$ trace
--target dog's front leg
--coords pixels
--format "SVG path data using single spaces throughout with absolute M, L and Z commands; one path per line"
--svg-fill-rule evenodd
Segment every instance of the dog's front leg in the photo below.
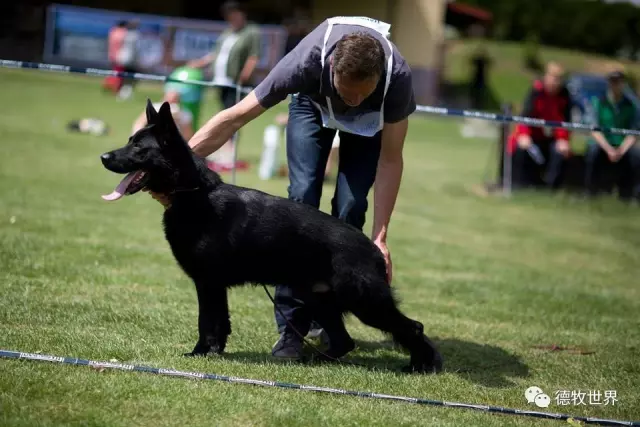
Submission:
M 205 355 L 209 353 L 221 354 L 224 350 L 226 346 L 228 336 L 231 332 L 231 328 L 228 309 L 227 292 L 224 287 L 216 287 L 210 283 L 205 284 L 196 282 L 199 310 L 198 324 L 199 338 L 192 352 L 185 354 L 189 356 Z

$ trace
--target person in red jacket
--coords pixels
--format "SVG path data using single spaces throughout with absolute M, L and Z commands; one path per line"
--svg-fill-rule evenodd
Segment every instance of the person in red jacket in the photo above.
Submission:
M 558 128 L 548 128 L 518 124 L 512 136 L 510 143 L 510 151 L 513 155 L 513 188 L 534 187 L 544 187 L 556 189 L 561 185 L 565 163 L 571 152 L 569 143 L 570 135 L 569 130 Z M 570 94 L 564 83 L 564 70 L 559 64 L 552 62 L 547 65 L 545 73 L 541 80 L 535 81 L 525 101 L 522 116 L 554 121 L 571 121 L 571 111 L 573 104 Z

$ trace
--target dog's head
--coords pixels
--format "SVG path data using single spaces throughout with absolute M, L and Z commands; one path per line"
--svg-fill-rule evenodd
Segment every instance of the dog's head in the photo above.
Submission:
M 102 154 L 101 160 L 105 168 L 113 172 L 126 175 L 111 194 L 102 196 L 105 200 L 113 201 L 119 199 L 125 195 L 132 195 L 145 188 L 151 191 L 166 194 L 197 187 L 199 183 L 199 176 L 195 157 L 178 130 L 171 112 L 170 105 L 165 101 L 157 112 L 149 100 L 146 109 L 147 125 L 132 135 L 126 145 L 118 149 Z

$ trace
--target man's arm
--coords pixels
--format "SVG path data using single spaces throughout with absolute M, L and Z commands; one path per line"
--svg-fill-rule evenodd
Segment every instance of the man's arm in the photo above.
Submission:
M 637 137 L 634 135 L 627 135 L 623 141 L 623 142 L 618 150 L 619 151 L 621 156 L 622 156 L 636 143 Z
M 218 150 L 226 142 L 244 125 L 262 114 L 267 109 L 260 105 L 256 96 L 255 91 L 251 91 L 243 100 L 231 107 L 216 114 L 199 129 L 189 141 L 189 145 L 198 156 L 205 157 Z
M 251 78 L 259 61 L 260 47 L 260 34 L 257 29 L 251 33 L 250 38 L 250 44 L 249 55 L 244 65 L 239 77 L 240 81 L 240 84 L 246 84 Z
M 620 154 L 620 156 L 624 156 L 631 147 L 635 144 L 637 140 L 637 136 L 633 135 L 627 135 L 623 141 L 623 142 L 618 150 Z M 628 129 L 636 130 L 640 128 L 640 112 L 634 107 L 634 113 L 632 121 L 628 125 Z
M 207 66 L 212 63 L 215 59 L 216 55 L 214 51 L 200 58 L 189 61 L 186 65 L 189 67 L 194 68 L 201 68 Z
M 516 139 L 520 147 L 524 149 L 528 147 L 532 142 L 531 137 L 532 129 L 531 127 L 521 123 L 518 123 L 515 128 L 515 133 Z M 524 117 L 533 117 L 534 113 L 534 104 L 536 93 L 536 83 L 534 83 L 534 87 L 531 88 L 527 94 L 524 101 L 521 115 Z
M 570 93 L 566 87 L 562 89 L 562 94 L 566 102 L 563 111 L 563 121 L 571 122 L 571 115 L 574 104 L 573 98 Z M 560 140 L 568 142 L 571 136 L 571 132 L 567 129 L 558 127 L 553 129 L 553 133 L 556 140 Z
M 613 148 L 608 142 L 606 138 L 601 132 L 595 131 L 591 133 L 592 136 L 596 142 L 605 152 L 609 153 Z
M 381 149 L 374 189 L 374 214 L 372 234 L 372 240 L 380 242 L 386 242 L 388 228 L 391 216 L 395 206 L 403 172 L 403 148 L 408 126 L 408 117 L 398 122 L 385 124 L 382 133 Z
M 239 83 L 244 84 L 248 83 L 252 76 L 258 63 L 259 58 L 256 56 L 250 56 L 246 60 L 242 70 L 239 77 Z

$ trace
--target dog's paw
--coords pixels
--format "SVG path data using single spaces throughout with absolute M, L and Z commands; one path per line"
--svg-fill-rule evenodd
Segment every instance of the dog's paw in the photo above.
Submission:
M 403 372 L 408 373 L 435 374 L 441 373 L 443 370 L 443 359 L 440 353 L 436 352 L 430 360 L 419 360 L 417 361 L 411 360 L 410 364 L 402 369 Z
M 223 353 L 226 347 L 228 335 L 222 334 L 214 337 L 208 337 L 207 341 L 209 348 L 210 352 L 218 355 Z
M 210 352 L 211 353 L 219 355 L 223 353 L 226 347 L 226 342 L 222 343 L 216 342 L 215 344 L 211 345 Z
M 211 350 L 211 349 L 210 345 L 205 344 L 201 342 L 198 342 L 192 351 L 188 353 L 184 353 L 183 356 L 188 357 L 206 356 Z

